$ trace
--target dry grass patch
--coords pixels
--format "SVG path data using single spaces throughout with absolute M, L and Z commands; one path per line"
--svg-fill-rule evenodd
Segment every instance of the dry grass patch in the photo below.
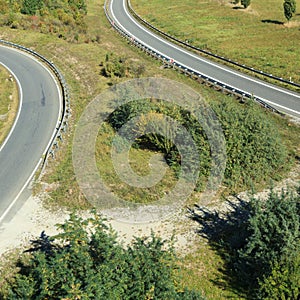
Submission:
M 7 69 L 5 69 L 0 63 L 0 146 L 4 141 L 10 130 L 13 125 L 15 118 L 17 114 L 19 103 L 19 98 L 18 87 L 14 79 Z
M 283 26 L 287 28 L 292 28 L 297 27 L 295 28 L 300 28 L 300 21 L 290 21 L 283 24 Z

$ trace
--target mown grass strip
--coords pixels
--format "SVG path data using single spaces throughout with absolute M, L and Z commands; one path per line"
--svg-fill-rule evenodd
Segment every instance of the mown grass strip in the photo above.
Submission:
M 246 9 L 241 9 L 230 1 L 203 1 L 189 0 L 184 2 L 177 0 L 167 3 L 161 0 L 147 1 L 143 0 L 139 1 L 131 0 L 131 4 L 139 15 L 158 28 L 180 39 L 200 48 L 231 59 L 240 63 L 295 82 L 300 82 L 299 69 L 300 65 L 298 59 L 300 52 L 297 42 L 300 37 L 300 17 L 297 13 L 290 22 L 286 23 L 283 12 L 282 1 L 252 1 L 250 6 Z

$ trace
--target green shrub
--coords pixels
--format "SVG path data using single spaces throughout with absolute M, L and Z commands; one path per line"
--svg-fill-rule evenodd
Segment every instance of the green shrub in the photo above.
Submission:
M 136 238 L 130 246 L 123 248 L 117 241 L 117 234 L 104 223 L 102 218 L 94 213 L 94 217 L 83 220 L 72 214 L 69 220 L 59 226 L 62 232 L 54 237 L 49 237 L 42 233 L 40 238 L 32 242 L 32 247 L 18 262 L 19 270 L 12 281 L 10 281 L 8 291 L 0 296 L 9 299 L 131 299 L 179 299 L 200 300 L 204 298 L 198 293 L 184 289 L 175 283 L 178 275 L 178 270 L 176 266 L 176 259 L 173 247 L 153 234 L 147 238 Z
M 251 0 L 241 0 L 241 5 L 245 6 L 243 7 L 246 8 L 250 5 Z
M 225 277 L 234 289 L 245 295 L 247 299 L 286 299 L 295 300 L 299 299 L 300 267 L 300 193 L 292 190 L 284 191 L 276 194 L 272 189 L 267 199 L 263 200 L 253 197 L 249 202 L 241 200 L 237 203 L 230 203 L 232 209 L 224 215 L 198 208 L 192 211 L 192 218 L 201 224 L 199 232 L 207 238 L 209 242 L 220 254 L 226 262 Z
M 117 77 L 125 77 L 128 71 L 128 66 L 127 59 L 125 58 L 119 57 L 117 56 L 113 53 L 107 53 L 105 59 L 101 73 L 103 76 L 112 78 Z
M 225 101 L 220 104 L 211 103 L 222 127 L 226 142 L 226 149 L 227 157 L 224 178 L 224 184 L 232 190 L 236 190 L 265 182 L 271 178 L 280 179 L 280 172 L 288 168 L 288 152 L 281 138 L 274 120 L 252 101 L 240 105 L 231 101 Z M 161 119 L 160 115 L 167 115 L 186 128 L 196 143 L 199 154 L 199 170 L 200 175 L 196 190 L 201 191 L 210 172 L 211 155 L 210 148 L 205 132 L 197 120 L 188 112 L 176 106 L 151 99 L 140 101 L 134 101 L 120 107 L 112 113 L 108 121 L 116 131 L 134 117 L 139 116 L 139 122 L 130 130 L 143 133 L 145 126 L 151 126 L 159 132 L 163 132 L 167 129 Z M 168 138 L 158 134 L 147 134 L 138 139 L 135 146 L 151 149 L 164 153 L 167 162 L 179 173 L 180 169 L 180 156 L 177 149 Z M 122 76 L 126 64 L 122 64 L 120 58 L 108 55 L 102 71 L 107 76 Z M 185 137 L 180 138 L 184 141 Z
M 86 33 L 87 27 L 85 21 L 85 16 L 87 13 L 87 8 L 84 0 L 75 0 L 71 1 L 59 0 L 54 1 L 46 0 L 48 1 L 36 0 L 20 0 L 12 1 L 0 0 L 0 12 L 5 15 L 0 19 L 1 25 L 17 28 L 38 30 L 43 33 L 54 33 L 65 39 L 73 40 L 74 34 L 77 33 Z M 36 20 L 40 21 L 36 24 Z
M 300 199 L 299 194 L 295 197 L 295 193 L 282 191 L 280 195 L 275 193 L 271 190 L 269 197 L 266 201 L 252 199 L 250 217 L 248 223 L 249 238 L 248 236 L 245 246 L 238 251 L 238 256 L 241 261 L 239 271 L 243 274 L 247 274 L 245 280 L 254 281 L 255 285 L 258 281 L 258 294 L 264 299 L 298 299 L 299 293 L 300 269 Z
M 43 2 L 42 0 L 24 0 L 23 3 L 22 10 L 21 8 L 21 13 L 29 15 L 35 15 L 37 11 L 38 10 L 42 8 Z
M 280 171 L 288 167 L 288 151 L 278 131 L 276 122 L 254 102 L 250 100 L 243 105 L 228 101 L 218 104 L 212 104 L 213 108 L 217 115 L 220 122 L 221 122 L 226 141 L 226 145 L 227 157 L 225 175 L 225 183 L 234 190 L 240 187 L 251 186 L 252 184 L 264 182 L 272 178 L 276 180 L 280 178 Z
M 273 263 L 271 272 L 268 276 L 264 276 L 263 280 L 259 282 L 259 298 L 267 300 L 279 299 L 283 299 L 298 300 L 300 293 L 299 286 L 300 288 L 300 254 L 298 251 L 298 255 L 290 257 L 288 261 L 284 260 L 279 263 L 277 262 Z

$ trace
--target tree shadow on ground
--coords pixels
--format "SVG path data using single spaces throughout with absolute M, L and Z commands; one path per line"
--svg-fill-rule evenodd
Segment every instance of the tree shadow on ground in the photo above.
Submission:
M 222 273 L 222 277 L 212 281 L 213 283 L 221 288 L 224 288 L 224 282 L 226 282 L 226 288 L 242 296 L 246 297 L 246 299 L 251 299 L 251 287 L 245 282 L 243 282 L 240 272 L 237 272 L 241 263 L 242 263 L 238 255 L 238 250 L 244 246 L 249 235 L 249 231 L 247 229 L 247 221 L 250 215 L 250 203 L 236 196 L 233 201 L 227 201 L 228 211 L 227 213 L 221 213 L 214 210 L 210 210 L 196 205 L 193 209 L 189 209 L 189 217 L 198 223 L 199 227 L 197 231 L 198 234 L 208 240 L 209 245 L 218 253 L 223 260 L 225 264 L 223 268 L 218 270 Z
M 279 25 L 283 25 L 284 23 L 284 22 L 276 20 L 264 19 L 265 20 L 261 20 L 261 22 L 266 23 L 270 23 Z

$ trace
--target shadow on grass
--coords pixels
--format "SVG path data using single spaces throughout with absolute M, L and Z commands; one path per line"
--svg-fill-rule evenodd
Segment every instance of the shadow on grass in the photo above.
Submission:
M 249 232 L 247 229 L 247 221 L 250 215 L 250 203 L 236 196 L 234 201 L 226 201 L 230 212 L 222 214 L 216 211 L 210 211 L 202 207 L 196 206 L 192 209 L 189 209 L 189 217 L 199 224 L 198 234 L 207 239 L 209 244 L 220 256 L 224 260 L 225 264 L 224 268 L 218 270 L 222 273 L 222 277 L 212 281 L 215 285 L 232 291 L 247 299 L 251 299 L 253 293 L 249 284 L 241 275 L 240 269 L 240 265 L 243 264 L 238 254 L 238 250 L 244 247 L 249 236 Z
M 270 23 L 279 25 L 283 25 L 284 23 L 284 22 L 276 20 L 264 19 L 265 20 L 261 20 L 261 22 L 266 23 Z
M 246 9 L 242 6 L 235 6 L 231 8 L 237 10 L 244 9 Z

